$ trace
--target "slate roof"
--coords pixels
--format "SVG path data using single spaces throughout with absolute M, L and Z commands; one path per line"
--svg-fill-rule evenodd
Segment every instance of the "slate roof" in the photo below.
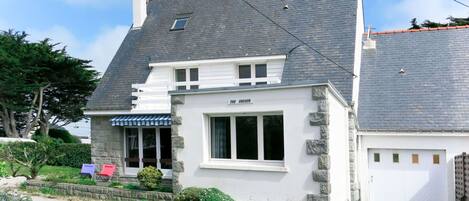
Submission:
M 362 61 L 358 111 L 359 128 L 363 130 L 418 131 L 469 131 L 469 27 L 433 29 L 416 32 L 404 31 L 380 33 L 371 35 L 372 40 L 376 40 L 376 49 L 363 50 Z M 399 73 L 401 68 L 405 70 L 404 74 Z
M 86 110 L 129 110 L 131 106 L 131 84 L 138 83 L 144 83 L 150 71 L 148 67 L 148 63 L 161 62 L 241 57 L 247 56 L 288 55 L 283 74 L 282 83 L 288 83 L 298 81 L 332 82 L 349 102 L 352 92 L 352 76 L 310 50 L 279 28 L 275 26 L 240 0 L 153 0 L 149 2 L 148 16 L 142 28 L 138 30 L 130 30 L 103 77 L 98 87 L 88 103 Z M 320 1 L 302 0 L 285 0 L 289 6 L 289 10 L 283 10 L 282 1 L 250 0 L 248 1 L 280 24 L 341 65 L 346 67 L 349 71 L 353 71 L 355 36 L 356 30 L 357 0 Z M 190 18 L 185 30 L 181 31 L 169 31 L 175 18 L 189 16 Z

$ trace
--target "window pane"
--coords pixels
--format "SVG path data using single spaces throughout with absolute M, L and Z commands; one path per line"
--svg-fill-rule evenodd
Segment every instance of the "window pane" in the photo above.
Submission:
M 191 69 L 190 70 L 190 81 L 198 81 L 198 68 L 193 68 Z
M 263 85 L 267 84 L 267 82 L 256 82 L 256 85 Z
M 177 69 L 175 70 L 176 74 L 176 82 L 182 82 L 186 81 L 186 69 Z
M 284 144 L 283 121 L 283 115 L 273 115 L 271 116 L 263 116 L 264 142 L 264 160 L 284 160 Z
M 186 90 L 186 86 L 177 86 L 177 90 Z
M 247 78 L 251 78 L 251 66 L 249 65 L 240 65 L 239 68 L 239 77 L 240 79 Z
M 214 158 L 231 158 L 230 127 L 230 117 L 212 117 L 211 120 L 211 157 Z
M 251 83 L 239 83 L 239 86 L 251 86 Z
M 395 163 L 399 163 L 399 154 L 395 153 L 393 155 L 393 162 Z
M 188 18 L 183 18 L 179 19 L 176 19 L 174 24 L 171 30 L 182 30 L 184 29 L 187 22 Z
M 155 128 L 144 128 L 142 129 L 143 143 L 143 157 L 144 167 L 150 166 L 157 167 L 156 145 L 156 132 Z
M 266 64 L 256 64 L 255 67 L 256 78 L 260 78 L 267 77 L 267 68 Z
M 257 130 L 257 116 L 241 116 L 236 118 L 236 135 L 237 159 L 258 159 L 258 153 Z
M 419 155 L 417 154 L 412 154 L 412 163 L 414 164 L 418 164 L 419 162 Z
M 140 162 L 139 153 L 139 146 L 138 133 L 138 129 L 136 128 L 127 128 L 125 129 L 126 137 L 126 162 L 126 166 L 129 167 L 139 167 L 139 160 Z
M 434 156 L 433 154 L 433 164 L 440 164 L 440 155 L 439 154 L 435 154 Z
M 378 153 L 374 153 L 374 162 L 380 162 L 380 154 Z
M 191 84 L 190 89 L 199 89 L 199 86 L 197 85 L 192 85 Z
M 171 129 L 169 128 L 160 128 L 160 138 L 161 160 L 160 158 L 161 168 L 164 169 L 171 169 L 172 167 L 172 150 L 171 145 Z

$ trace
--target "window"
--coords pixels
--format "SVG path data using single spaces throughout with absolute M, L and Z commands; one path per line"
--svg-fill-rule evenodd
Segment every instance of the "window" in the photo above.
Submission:
M 199 75 L 198 68 L 184 68 L 182 69 L 176 69 L 175 72 L 176 89 L 179 90 L 194 89 L 198 89 L 199 85 L 197 83 L 193 83 L 199 81 Z M 189 78 L 189 81 L 187 81 L 187 78 Z
M 440 164 L 440 155 L 438 154 L 434 154 L 433 157 L 433 164 Z
M 412 163 L 414 164 L 418 164 L 419 162 L 419 155 L 417 154 L 412 154 Z
M 395 163 L 399 163 L 399 154 L 395 153 L 393 155 L 393 162 Z
M 249 81 L 239 83 L 240 86 L 252 85 L 254 84 L 258 85 L 263 84 L 267 84 L 267 82 L 266 81 L 256 82 L 251 82 L 256 80 L 253 80 L 250 78 L 267 78 L 267 64 L 257 64 L 253 65 L 239 65 L 238 68 L 238 78 L 241 79 L 249 79 Z
M 378 153 L 374 153 L 374 162 L 380 162 L 380 154 Z
M 172 31 L 183 30 L 184 30 L 189 18 L 187 17 L 183 18 L 179 18 L 175 20 L 170 30 Z
M 275 114 L 268 114 L 256 115 L 231 115 L 211 117 L 209 118 L 210 128 L 210 155 L 212 159 L 252 160 L 267 161 L 280 161 L 284 160 L 284 143 L 283 120 L 283 115 Z

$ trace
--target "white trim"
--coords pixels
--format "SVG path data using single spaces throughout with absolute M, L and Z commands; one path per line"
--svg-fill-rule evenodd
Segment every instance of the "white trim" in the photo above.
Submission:
M 248 57 L 226 58 L 222 59 L 218 59 L 196 60 L 187 61 L 169 62 L 151 63 L 150 62 L 149 67 L 169 67 L 191 66 L 203 64 L 224 63 L 230 63 L 235 62 L 239 63 L 246 62 L 260 62 L 264 61 L 265 62 L 268 60 L 282 59 L 286 59 L 286 55 L 275 55 L 273 56 L 268 56 Z
M 279 172 L 287 173 L 289 170 L 287 167 L 283 166 L 262 165 L 253 165 L 255 164 L 249 165 L 244 164 L 242 165 L 238 164 L 218 163 L 210 162 L 206 162 L 208 163 L 202 163 L 200 164 L 200 168 L 205 169 L 215 169 L 234 170 L 255 171 Z
M 427 137 L 469 137 L 469 133 L 467 132 L 405 132 L 393 131 L 385 132 L 387 131 L 380 132 L 376 132 L 358 131 L 357 135 L 362 136 L 397 136 L 395 137 L 402 136 L 406 136 Z
M 164 113 L 168 113 L 170 112 L 165 112 L 154 110 L 137 111 L 123 110 L 86 110 L 88 111 L 84 111 L 84 115 L 91 116 L 97 116 L 116 115 L 128 115 L 147 114 L 155 114 Z

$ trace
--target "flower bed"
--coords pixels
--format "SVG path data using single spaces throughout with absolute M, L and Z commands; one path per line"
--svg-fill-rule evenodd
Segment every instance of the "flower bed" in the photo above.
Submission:
M 93 186 L 72 184 L 62 183 L 55 183 L 40 181 L 34 181 L 32 180 L 27 182 L 26 189 L 40 191 L 43 189 L 54 189 L 56 193 L 72 196 L 86 197 L 88 198 L 104 200 L 148 200 L 169 201 L 173 200 L 173 193 L 168 193 L 153 191 L 148 191 L 130 190 L 114 188 L 102 186 Z

